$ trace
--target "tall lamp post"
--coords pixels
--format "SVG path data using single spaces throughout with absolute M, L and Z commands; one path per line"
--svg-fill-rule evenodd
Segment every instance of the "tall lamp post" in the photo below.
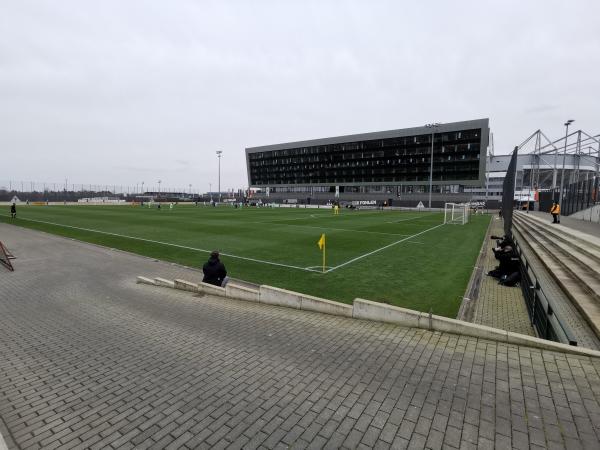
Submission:
M 158 198 L 160 198 L 160 186 L 162 181 L 160 180 L 158 180 Z
M 563 188 L 564 178 L 565 164 L 567 148 L 568 133 L 569 125 L 575 121 L 572 119 L 570 119 L 564 124 L 566 128 L 565 141 L 563 157 L 561 175 L 560 187 L 558 203 L 562 206 L 562 200 Z
M 223 152 L 219 150 L 220 151 L 216 151 L 216 152 L 218 159 L 218 187 L 219 199 L 219 203 L 221 200 L 221 194 L 220 175 L 220 165 L 221 157 Z
M 431 137 L 431 152 L 430 163 L 429 186 L 429 193 L 428 208 L 431 209 L 432 197 L 433 173 L 433 168 L 434 146 L 434 141 L 435 129 L 439 127 L 442 123 L 433 123 L 425 125 L 432 130 Z

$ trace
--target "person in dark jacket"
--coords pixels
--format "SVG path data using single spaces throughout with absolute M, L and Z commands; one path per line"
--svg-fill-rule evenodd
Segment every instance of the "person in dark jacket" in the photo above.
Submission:
M 16 218 L 16 204 L 13 202 L 10 209 L 11 218 L 14 219 Z
M 203 269 L 204 277 L 202 281 L 206 283 L 212 284 L 218 286 L 225 287 L 228 281 L 227 272 L 224 265 L 220 260 L 218 251 L 213 251 L 210 256 L 208 261 L 204 264 Z

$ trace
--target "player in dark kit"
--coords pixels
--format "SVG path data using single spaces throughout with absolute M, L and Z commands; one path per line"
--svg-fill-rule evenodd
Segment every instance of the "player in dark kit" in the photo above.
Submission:
M 16 218 L 16 204 L 13 202 L 10 209 L 11 218 L 14 219 Z

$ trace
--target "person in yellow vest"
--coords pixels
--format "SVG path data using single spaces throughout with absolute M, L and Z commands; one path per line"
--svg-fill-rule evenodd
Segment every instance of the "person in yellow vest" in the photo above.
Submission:
M 560 223 L 560 206 L 558 202 L 554 202 L 551 208 L 550 212 L 553 217 L 553 223 Z
M 339 215 L 339 203 L 336 202 L 334 205 L 334 215 Z

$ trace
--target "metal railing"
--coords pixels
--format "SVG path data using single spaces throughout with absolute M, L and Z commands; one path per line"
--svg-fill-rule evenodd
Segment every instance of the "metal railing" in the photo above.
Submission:
M 549 340 L 563 343 L 574 346 L 578 346 L 578 342 L 569 326 L 562 321 L 556 314 L 556 309 L 553 305 L 552 301 L 544 292 L 539 282 L 539 279 L 531 265 L 513 232 L 512 240 L 513 238 L 514 248 L 518 255 L 520 261 L 521 285 L 529 315 L 531 325 L 534 327 L 539 337 Z
M 594 177 L 567 185 L 563 189 L 561 209 L 561 215 L 567 216 L 594 206 L 600 202 L 600 178 Z M 558 199 L 560 192 L 560 188 L 555 188 L 545 193 L 541 193 L 540 202 L 540 210 L 549 212 L 552 201 Z

